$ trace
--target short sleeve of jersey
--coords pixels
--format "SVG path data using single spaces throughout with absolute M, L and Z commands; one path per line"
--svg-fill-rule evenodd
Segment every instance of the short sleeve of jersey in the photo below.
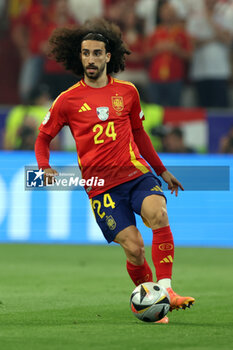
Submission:
M 48 113 L 46 115 L 39 128 L 39 130 L 53 137 L 55 137 L 59 132 L 62 128 L 63 126 L 67 124 L 67 120 L 64 111 L 64 100 L 63 96 L 60 95 L 54 102 Z
M 131 122 L 132 130 L 141 128 L 142 126 L 142 120 L 145 120 L 143 112 L 141 108 L 139 94 L 136 88 L 134 86 L 132 89 L 132 97 L 133 95 L 132 101 L 132 105 L 130 114 L 130 118 Z

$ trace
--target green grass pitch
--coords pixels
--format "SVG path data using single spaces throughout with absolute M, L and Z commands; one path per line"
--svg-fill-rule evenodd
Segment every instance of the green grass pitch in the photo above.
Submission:
M 129 297 L 134 287 L 126 272 L 124 252 L 117 246 L 25 245 L 4 245 L 0 246 L 0 350 L 71 350 L 76 349 L 91 350 L 118 349 L 122 350 L 177 349 L 219 349 L 232 349 L 233 333 L 233 266 L 232 261 L 233 249 L 177 248 L 173 278 L 173 288 L 179 293 L 193 296 L 197 299 L 194 307 L 185 311 L 181 310 L 169 313 L 170 323 L 166 325 L 144 323 L 136 319 L 129 309 Z M 150 262 L 150 248 L 146 249 L 147 257 Z

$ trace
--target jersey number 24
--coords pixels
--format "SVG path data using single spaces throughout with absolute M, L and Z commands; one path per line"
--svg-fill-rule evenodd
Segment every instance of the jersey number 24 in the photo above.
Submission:
M 101 124 L 95 124 L 92 130 L 95 134 L 96 133 L 94 136 L 94 142 L 95 144 L 99 144 L 104 143 L 105 140 L 102 138 L 102 134 L 105 133 L 106 136 L 113 139 L 111 140 L 114 141 L 115 141 L 117 135 L 115 131 L 114 123 L 115 122 L 109 121 L 105 129 Z

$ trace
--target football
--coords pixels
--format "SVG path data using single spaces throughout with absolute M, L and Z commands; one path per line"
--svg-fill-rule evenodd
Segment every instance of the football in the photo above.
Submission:
M 133 313 L 139 320 L 146 322 L 155 322 L 163 318 L 168 312 L 170 308 L 170 299 L 168 294 L 165 288 L 153 282 L 147 282 L 139 285 L 134 289 L 131 295 L 130 300 L 130 306 Z

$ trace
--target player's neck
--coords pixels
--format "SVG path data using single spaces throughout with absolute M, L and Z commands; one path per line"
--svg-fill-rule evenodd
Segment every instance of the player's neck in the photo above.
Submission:
M 107 85 L 109 81 L 108 80 L 108 76 L 104 74 L 102 75 L 96 80 L 88 78 L 85 74 L 84 77 L 84 81 L 86 84 L 87 85 L 94 88 L 101 88 Z

